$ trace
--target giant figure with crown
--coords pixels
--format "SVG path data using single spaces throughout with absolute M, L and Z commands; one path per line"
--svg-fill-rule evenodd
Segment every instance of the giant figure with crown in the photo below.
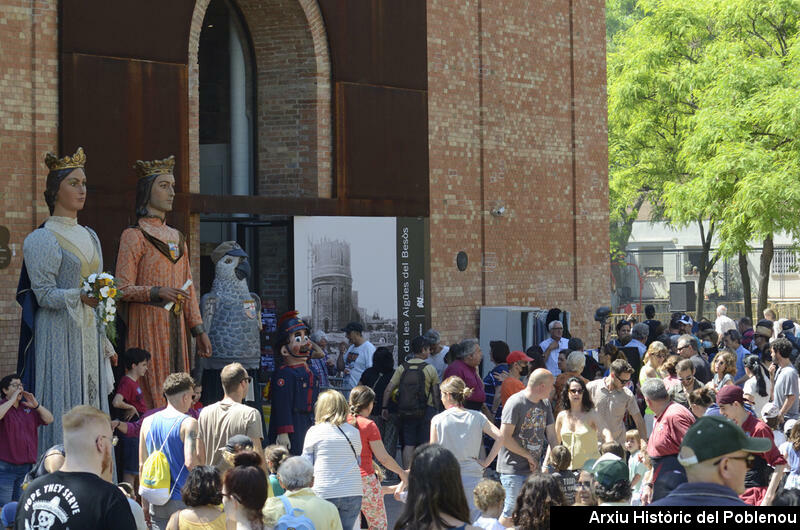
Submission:
M 77 217 L 87 198 L 86 155 L 81 147 L 73 155 L 60 158 L 49 152 L 44 161 L 49 169 L 44 195 L 50 214 L 44 223 L 25 238 L 23 248 L 24 258 L 16 300 L 23 306 L 23 313 L 18 368 L 26 389 L 32 393 L 52 411 L 55 421 L 43 428 L 39 436 L 40 452 L 62 441 L 62 416 L 75 405 L 87 404 L 108 412 L 108 394 L 114 389 L 110 359 L 115 352 L 98 324 L 95 310 L 98 300 L 81 291 L 83 279 L 103 271 L 102 251 L 99 239 L 92 229 L 78 224 Z
M 196 338 L 198 355 L 208 358 L 211 354 L 211 344 L 204 329 L 195 288 L 193 284 L 188 249 L 184 234 L 165 223 L 165 215 L 171 211 L 175 194 L 174 155 L 161 160 L 137 161 L 135 167 L 138 178 L 136 194 L 136 224 L 122 233 L 117 261 L 116 273 L 122 300 L 128 303 L 128 328 L 126 348 L 136 347 L 148 350 L 152 356 L 147 373 L 140 382 L 146 403 L 152 408 L 166 405 L 161 389 L 164 381 L 171 372 L 190 371 L 189 356 L 190 334 Z

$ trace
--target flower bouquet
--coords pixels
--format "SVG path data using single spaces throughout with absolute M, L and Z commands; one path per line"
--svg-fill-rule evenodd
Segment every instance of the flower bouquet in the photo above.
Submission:
M 107 338 L 116 346 L 116 326 L 112 325 L 115 320 L 116 314 L 116 301 L 119 296 L 115 278 L 109 274 L 104 272 L 99 274 L 92 274 L 83 280 L 82 289 L 84 293 L 99 300 L 99 302 L 95 310 L 98 321 L 98 325 L 104 330 Z

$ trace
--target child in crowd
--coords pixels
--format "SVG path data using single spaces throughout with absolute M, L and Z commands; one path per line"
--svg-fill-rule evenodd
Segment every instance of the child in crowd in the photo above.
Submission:
M 622 446 L 616 442 L 606 442 L 601 445 L 600 450 L 601 455 L 605 455 L 609 453 L 619 458 L 624 460 L 625 456 L 625 452 Z
M 196 384 L 193 389 L 192 403 L 191 408 L 192 410 L 196 411 L 198 418 L 200 412 L 204 406 L 200 401 L 202 393 L 202 384 Z M 192 414 L 193 418 L 195 416 Z
M 552 476 L 557 480 L 564 495 L 565 505 L 570 506 L 575 503 L 575 496 L 577 485 L 577 479 L 574 472 L 568 469 L 571 463 L 571 455 L 568 448 L 562 445 L 556 445 L 550 452 L 550 465 L 554 470 Z
M 763 420 L 772 431 L 775 446 L 779 447 L 786 442 L 787 438 L 783 431 L 779 428 L 780 422 L 780 410 L 773 402 L 767 402 L 760 412 Z
M 3 506 L 1 511 L 0 509 L 0 523 L 3 529 L 8 530 L 14 529 L 16 513 L 18 504 L 17 501 L 12 501 Z
M 644 476 L 647 470 L 644 460 L 644 455 L 643 444 L 638 430 L 633 429 L 626 432 L 626 436 L 625 449 L 630 455 L 628 460 L 629 478 L 632 489 L 631 505 L 640 505 L 640 493 L 641 487 L 644 482 Z
M 253 451 L 253 441 L 246 435 L 237 434 L 229 438 L 227 442 L 222 456 L 225 461 L 230 467 L 234 467 L 234 460 L 236 455 L 245 451 Z
M 147 409 L 138 380 L 146 374 L 151 355 L 148 351 L 137 348 L 131 348 L 126 351 L 123 356 L 126 373 L 120 380 L 112 404 L 124 421 L 128 422 L 135 419 L 140 419 Z M 123 468 L 123 481 L 134 485 L 138 476 L 139 456 L 139 438 L 122 438 Z
M 288 450 L 282 445 L 276 444 L 265 447 L 265 459 L 269 471 L 268 482 L 268 497 L 276 497 L 284 494 L 285 490 L 280 486 L 277 475 L 277 470 L 284 461 L 291 456 Z
M 500 482 L 488 479 L 483 479 L 478 483 L 473 492 L 475 506 L 481 511 L 481 515 L 472 525 L 488 530 L 504 530 L 505 528 L 500 524 L 498 519 L 502 512 L 505 498 L 505 491 Z
M 786 422 L 785 429 L 787 440 L 779 446 L 779 450 L 787 461 L 786 474 L 784 489 L 800 489 L 800 424 L 797 420 L 791 419 Z

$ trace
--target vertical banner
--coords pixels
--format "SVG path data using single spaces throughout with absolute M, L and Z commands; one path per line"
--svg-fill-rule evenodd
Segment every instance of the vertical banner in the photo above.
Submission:
M 430 327 L 428 274 L 427 245 L 428 232 L 426 218 L 397 218 L 396 226 L 397 262 L 398 340 L 398 362 L 411 354 L 410 345 L 412 339 L 424 333 Z
M 326 333 L 330 359 L 336 359 L 351 346 L 342 329 L 350 322 L 359 322 L 364 328 L 363 336 L 375 346 L 390 348 L 396 360 L 403 360 L 410 352 L 410 343 L 413 338 L 424 333 L 430 326 L 428 271 L 428 221 L 422 218 L 366 217 L 298 217 L 294 219 L 295 307 L 312 328 Z

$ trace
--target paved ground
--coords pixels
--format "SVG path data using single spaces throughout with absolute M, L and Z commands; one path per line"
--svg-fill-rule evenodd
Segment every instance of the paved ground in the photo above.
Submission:
M 388 495 L 384 497 L 384 500 L 386 507 L 388 523 L 388 527 L 391 529 L 393 528 L 395 523 L 399 517 L 404 507 L 404 504 L 397 501 L 392 496 Z

